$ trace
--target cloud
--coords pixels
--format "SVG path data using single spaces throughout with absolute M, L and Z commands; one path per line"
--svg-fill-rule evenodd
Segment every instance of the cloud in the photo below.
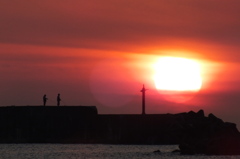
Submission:
M 191 39 L 211 41 L 222 43 L 235 44 L 239 43 L 239 33 L 240 23 L 238 19 L 240 2 L 236 0 L 218 2 L 214 0 L 206 1 L 193 1 L 189 0 L 177 1 L 131 1 L 126 0 L 113 2 L 108 0 L 102 1 L 91 0 L 83 2 L 75 0 L 65 1 L 60 2 L 55 0 L 48 1 L 44 0 L 40 2 L 28 1 L 24 0 L 22 1 L 7 1 L 3 3 L 0 13 L 0 18 L 2 22 L 1 29 L 1 34 L 0 41 L 10 43 L 38 44 L 45 45 L 54 45 L 84 47 L 99 47 L 105 43 L 130 43 L 134 45 L 145 43 L 149 45 L 150 41 L 155 45 L 157 44 L 153 41 L 164 41 L 166 38 L 191 40 Z

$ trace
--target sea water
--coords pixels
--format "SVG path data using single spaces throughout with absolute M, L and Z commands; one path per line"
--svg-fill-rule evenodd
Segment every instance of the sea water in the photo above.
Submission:
M 178 149 L 178 145 L 119 145 L 97 144 L 0 144 L 0 158 L 3 159 L 161 159 L 206 159 L 235 159 L 240 158 L 240 156 L 216 156 L 194 155 L 181 155 L 178 153 L 172 153 L 172 151 Z M 153 152 L 158 150 L 162 152 Z

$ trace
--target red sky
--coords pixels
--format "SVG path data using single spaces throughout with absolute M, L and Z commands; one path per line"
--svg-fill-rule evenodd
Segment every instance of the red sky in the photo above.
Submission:
M 0 0 L 0 78 L 0 105 L 42 105 L 42 96 L 46 93 L 49 99 L 47 105 L 56 105 L 56 97 L 59 92 L 63 100 L 62 105 L 96 105 L 100 113 L 141 113 L 141 95 L 140 90 L 144 82 L 147 88 L 146 113 L 177 113 L 185 111 L 204 109 L 206 113 L 213 113 L 227 121 L 234 122 L 240 124 L 239 114 L 240 110 L 240 78 L 238 74 L 240 70 L 240 45 L 240 23 L 239 19 L 240 11 L 240 0 L 210 0 L 206 1 L 200 0 L 137 0 L 126 0 L 116 1 L 104 0 L 100 1 L 96 0 L 81 1 L 77 0 L 43 0 L 39 1 L 15 0 L 8 1 Z M 185 103 L 175 103 L 171 101 L 166 101 L 162 95 L 156 91 L 152 78 L 153 73 L 152 64 L 161 56 L 175 56 L 189 58 L 199 61 L 202 66 L 203 85 L 201 90 L 190 100 Z

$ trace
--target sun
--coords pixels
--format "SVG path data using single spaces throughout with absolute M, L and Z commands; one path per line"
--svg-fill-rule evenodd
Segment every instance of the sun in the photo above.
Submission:
M 200 90 L 202 85 L 202 79 L 201 75 L 200 64 L 196 61 L 185 58 L 175 57 L 162 57 L 154 64 L 155 72 L 154 79 L 155 85 L 158 90 L 169 91 L 191 91 L 195 92 Z

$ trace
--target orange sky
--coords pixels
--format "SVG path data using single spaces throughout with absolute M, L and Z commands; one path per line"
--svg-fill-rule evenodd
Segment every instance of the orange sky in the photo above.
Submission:
M 96 105 L 100 113 L 141 113 L 141 95 L 140 90 L 144 82 L 148 89 L 147 94 L 146 113 L 175 113 L 186 111 L 203 109 L 208 113 L 213 113 L 227 121 L 240 123 L 239 111 L 240 96 L 240 76 L 238 75 L 240 68 L 239 42 L 240 42 L 239 0 L 210 0 L 206 1 L 198 0 L 159 0 L 145 1 L 126 0 L 116 1 L 104 0 L 100 1 L 94 0 L 83 1 L 73 0 L 64 1 L 50 0 L 34 1 L 18 0 L 0 1 L 0 70 L 1 76 L 0 81 L 0 105 L 42 105 L 42 94 L 47 94 L 49 100 L 47 104 L 55 106 L 57 93 L 61 93 L 64 105 Z M 161 56 L 175 56 L 189 58 L 199 61 L 202 67 L 203 83 L 202 89 L 190 100 L 185 103 L 176 103 L 166 100 L 155 88 L 152 76 L 154 72 L 151 65 Z

